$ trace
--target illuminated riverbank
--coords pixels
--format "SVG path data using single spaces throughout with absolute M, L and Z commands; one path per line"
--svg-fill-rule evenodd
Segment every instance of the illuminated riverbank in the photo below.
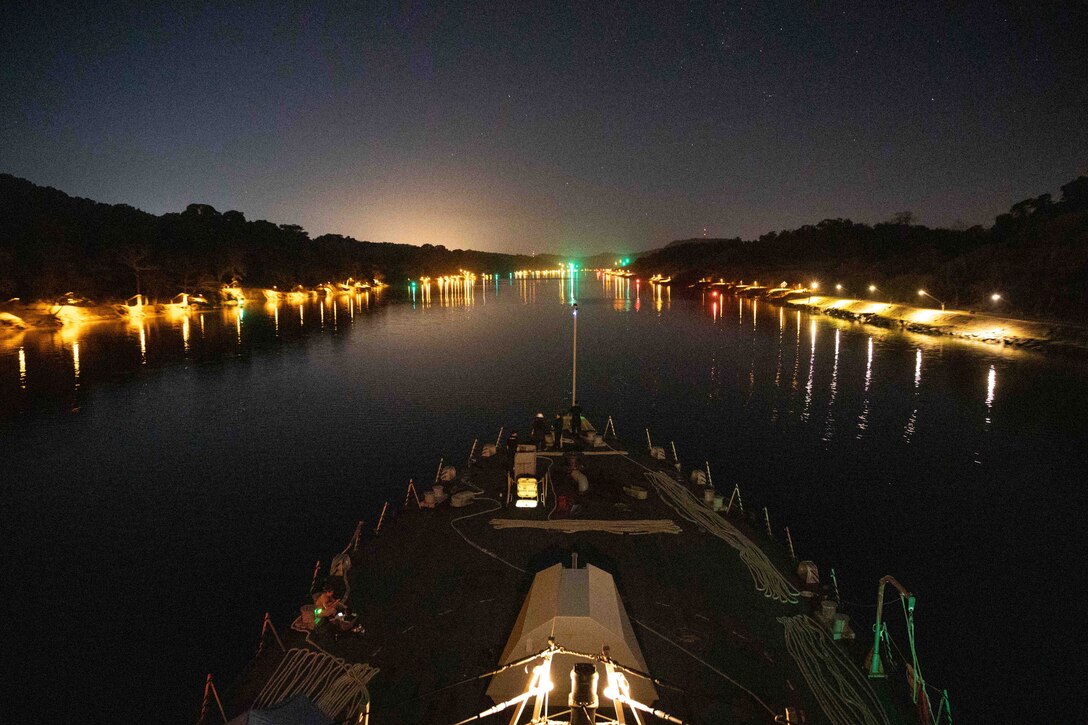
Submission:
M 1054 322 L 1031 321 L 976 313 L 965 310 L 948 310 L 924 308 L 901 304 L 858 299 L 814 295 L 785 301 L 786 305 L 826 315 L 884 327 L 896 327 L 919 333 L 949 336 L 994 344 L 1011 345 L 1022 347 L 1072 349 L 1088 353 L 1088 328 Z

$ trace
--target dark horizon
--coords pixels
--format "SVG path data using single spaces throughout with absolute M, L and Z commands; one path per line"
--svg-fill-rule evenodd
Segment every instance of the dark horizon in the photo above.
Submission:
M 633 7 L 477 9 L 419 4 L 281 11 L 132 8 L 103 12 L 96 4 L 5 6 L 3 36 L 13 62 L 0 87 L 10 101 L 0 113 L 7 142 L 0 150 L 0 169 L 73 195 L 165 214 L 197 202 L 306 228 L 313 236 L 333 232 L 361 239 L 518 253 L 547 252 L 568 255 L 647 250 L 689 237 L 750 238 L 832 217 L 874 224 L 908 209 L 926 225 L 987 224 L 1016 200 L 1050 191 L 1086 171 L 1082 131 L 1088 118 L 1088 88 L 1081 77 L 1088 55 L 1078 30 L 1088 25 L 1084 5 L 1034 7 L 988 4 L 957 9 L 760 6 L 696 4 L 675 12 Z

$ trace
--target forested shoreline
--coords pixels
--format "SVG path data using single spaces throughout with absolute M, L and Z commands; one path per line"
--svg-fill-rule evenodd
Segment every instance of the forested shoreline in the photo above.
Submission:
M 240 211 L 219 211 L 205 204 L 190 204 L 184 211 L 157 216 L 129 206 L 98 203 L 0 173 L 0 299 L 49 300 L 69 292 L 101 301 L 123 299 L 138 291 L 164 300 L 182 291 L 213 291 L 233 281 L 247 287 L 307 287 L 348 278 L 397 282 L 414 276 L 449 274 L 460 269 L 505 274 L 519 269 L 552 267 L 566 261 L 557 255 L 528 256 L 358 240 L 333 233 L 312 238 L 301 226 L 248 219 Z M 757 239 L 687 239 L 638 256 L 630 267 L 640 274 L 670 274 L 677 286 L 708 276 L 761 281 L 766 284 L 820 282 L 826 292 L 863 298 L 875 284 L 881 299 L 917 302 L 916 291 L 921 287 L 951 307 L 1076 321 L 1088 313 L 1088 175 L 1062 185 L 1059 200 L 1046 194 L 1018 202 L 986 228 L 943 229 L 914 224 L 908 213 L 875 226 L 834 218 L 796 229 L 769 233 Z M 599 255 L 581 263 L 605 266 L 612 255 Z
M 1082 176 L 1062 186 L 1059 200 L 1047 194 L 1017 202 L 989 227 L 975 226 L 964 229 L 931 228 L 913 223 L 908 212 L 886 223 L 867 225 L 844 219 L 829 219 L 793 230 L 769 233 L 756 240 L 728 239 L 687 239 L 640 257 L 632 266 L 638 273 L 672 275 L 675 285 L 692 282 L 704 277 L 807 285 L 816 280 L 827 294 L 861 298 L 866 296 L 917 304 L 917 289 L 924 289 L 948 306 L 1010 315 L 1079 320 L 1088 312 L 1088 176 Z M 878 287 L 870 294 L 869 285 Z
M 520 269 L 550 267 L 561 263 L 559 256 L 500 254 L 435 246 L 362 241 L 333 233 L 312 238 L 301 226 L 246 219 L 242 211 L 221 212 L 205 204 L 190 204 L 184 211 L 157 216 L 126 205 L 111 205 L 76 197 L 5 174 L 0 176 L 0 301 L 17 295 L 25 300 L 51 299 L 69 292 L 102 301 L 125 298 L 137 292 L 162 300 L 183 291 L 212 292 L 231 281 L 249 287 L 289 289 L 299 284 L 308 287 L 349 278 L 395 282 L 412 276 L 450 274 L 464 268 L 476 272 L 506 273 Z

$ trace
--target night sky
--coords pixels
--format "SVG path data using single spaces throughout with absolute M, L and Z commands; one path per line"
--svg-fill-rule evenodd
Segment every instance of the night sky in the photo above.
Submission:
M 643 250 L 689 236 L 753 236 L 834 216 L 875 223 L 907 209 L 928 225 L 989 222 L 1016 200 L 1051 191 L 1088 169 L 1088 4 L 1077 3 L 903 3 L 539 4 L 519 1 L 475 5 L 373 2 L 272 11 L 268 2 L 198 10 L 190 4 L 4 2 L 0 14 L 3 72 L 0 76 L 0 170 L 77 195 L 163 214 L 197 201 L 282 223 L 300 223 L 313 235 L 332 231 L 366 239 L 494 250 L 576 253 Z

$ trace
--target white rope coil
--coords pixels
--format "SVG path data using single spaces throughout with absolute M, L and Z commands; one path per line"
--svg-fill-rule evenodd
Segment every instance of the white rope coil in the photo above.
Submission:
M 617 534 L 632 534 L 636 535 L 665 533 L 676 534 L 682 531 L 676 523 L 668 519 L 654 520 L 578 520 L 574 519 L 540 520 L 493 519 L 489 522 L 494 529 L 529 528 L 571 533 L 594 531 Z
M 890 725 L 887 715 L 867 681 L 814 620 L 805 614 L 792 617 L 781 617 L 777 620 L 783 624 L 786 646 L 828 719 L 835 725 Z
M 779 571 L 770 561 L 762 550 L 723 517 L 701 503 L 684 487 L 668 475 L 657 471 L 646 471 L 645 476 L 656 488 L 664 501 L 670 505 L 681 517 L 705 529 L 740 552 L 740 557 L 751 573 L 757 590 L 769 598 L 786 603 L 797 603 L 799 592 Z
M 366 686 L 379 670 L 367 664 L 352 664 L 322 651 L 314 651 L 302 648 L 293 648 L 287 652 L 254 702 L 254 709 L 277 704 L 297 694 L 305 695 L 332 720 L 339 722 L 357 714 L 369 698 Z

